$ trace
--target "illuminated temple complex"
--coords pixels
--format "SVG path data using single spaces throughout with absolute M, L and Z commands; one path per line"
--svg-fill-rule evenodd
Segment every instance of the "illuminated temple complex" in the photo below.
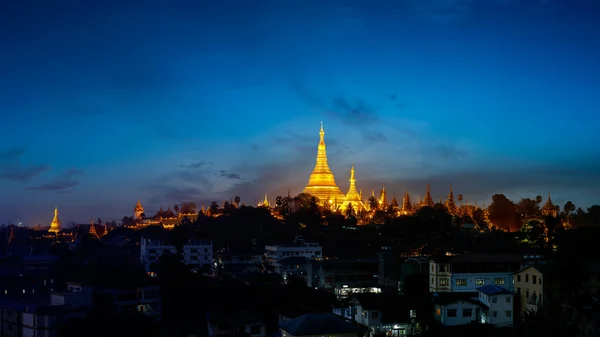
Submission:
M 324 138 L 325 132 L 321 121 L 320 136 L 315 167 L 310 176 L 308 183 L 303 192 L 318 198 L 321 205 L 337 208 L 344 210 L 350 205 L 357 211 L 378 209 L 387 211 L 389 206 L 400 214 L 406 215 L 411 214 L 421 207 L 433 207 L 435 203 L 431 195 L 430 186 L 427 184 L 425 195 L 421 197 L 418 201 L 413 202 L 408 192 L 405 192 L 402 200 L 402 204 L 399 204 L 394 195 L 389 203 L 385 186 L 382 187 L 378 196 L 375 194 L 375 190 L 373 190 L 369 199 L 363 199 L 362 191 L 358 190 L 356 185 L 355 170 L 353 165 L 350 171 L 350 185 L 347 193 L 345 195 L 336 184 L 334 175 L 329 167 L 326 150 L 326 146 Z M 454 197 L 451 186 L 450 191 L 445 201 L 439 200 L 454 211 L 456 207 L 454 203 Z

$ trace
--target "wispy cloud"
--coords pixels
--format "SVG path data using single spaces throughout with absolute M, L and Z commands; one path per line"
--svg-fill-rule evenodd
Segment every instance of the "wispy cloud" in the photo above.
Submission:
M 20 182 L 26 182 L 51 168 L 47 165 L 24 165 L 20 162 L 22 157 L 27 151 L 27 146 L 21 146 L 19 147 L 15 147 L 0 153 L 0 178 Z
M 71 169 L 56 177 L 50 181 L 46 183 L 35 186 L 29 187 L 26 189 L 33 190 L 45 191 L 64 192 L 68 192 L 74 187 L 80 184 L 80 182 L 76 178 L 84 174 L 84 172 L 80 170 L 75 169 Z

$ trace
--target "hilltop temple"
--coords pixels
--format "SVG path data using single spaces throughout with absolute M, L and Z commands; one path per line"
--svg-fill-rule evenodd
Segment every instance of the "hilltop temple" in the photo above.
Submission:
M 59 213 L 57 207 L 55 207 L 54 213 L 54 217 L 52 221 L 49 229 L 48 232 L 53 233 L 57 233 L 61 231 L 62 229 L 61 223 L 59 218 L 58 215 Z

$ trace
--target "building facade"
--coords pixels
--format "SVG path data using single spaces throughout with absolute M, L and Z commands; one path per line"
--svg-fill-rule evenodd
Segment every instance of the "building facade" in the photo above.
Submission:
M 205 270 L 207 272 L 211 272 L 213 265 L 213 250 L 212 241 L 208 240 L 189 240 L 183 247 L 182 262 L 191 267 Z M 156 240 L 142 237 L 140 244 L 140 260 L 147 272 L 151 270 L 152 264 L 158 263 L 160 257 L 164 254 L 176 254 L 178 249 L 170 242 L 163 240 Z

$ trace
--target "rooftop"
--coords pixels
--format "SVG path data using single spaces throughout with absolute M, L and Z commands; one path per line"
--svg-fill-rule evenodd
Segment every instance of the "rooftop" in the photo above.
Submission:
M 350 323 L 339 316 L 329 313 L 316 313 L 314 314 L 307 314 L 284 322 L 279 325 L 280 328 L 292 335 L 297 336 L 320 335 L 330 335 L 337 334 L 354 333 L 358 334 L 360 332 L 360 328 Z
M 489 296 L 504 294 L 513 294 L 512 292 L 504 288 L 496 286 L 497 285 L 486 285 L 481 287 L 477 288 L 478 291 L 485 294 Z

